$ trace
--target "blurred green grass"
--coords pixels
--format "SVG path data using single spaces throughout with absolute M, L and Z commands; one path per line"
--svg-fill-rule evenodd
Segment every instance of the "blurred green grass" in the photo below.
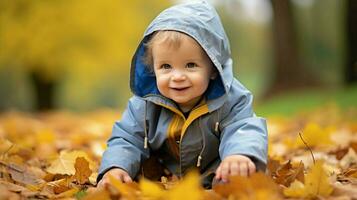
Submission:
M 255 105 L 255 111 L 258 115 L 263 116 L 289 116 L 297 114 L 303 112 L 314 110 L 330 104 L 338 106 L 342 111 L 353 108 L 353 109 L 357 109 L 357 85 L 353 85 L 348 87 L 339 89 L 323 90 L 312 89 L 310 90 L 296 91 L 275 96 L 267 100 L 262 100 Z

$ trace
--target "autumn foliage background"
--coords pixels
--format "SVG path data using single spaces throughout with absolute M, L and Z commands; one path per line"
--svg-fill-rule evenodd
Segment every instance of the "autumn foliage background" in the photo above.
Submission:
M 164 0 L 139 1 L 103 0 L 44 1 L 2 0 L 0 4 L 0 199 L 42 198 L 87 199 L 281 199 L 289 198 L 357 199 L 357 101 L 356 70 L 346 62 L 353 51 L 349 46 L 355 46 L 346 30 L 351 3 L 347 0 L 284 1 L 260 1 L 256 0 L 214 1 L 231 42 L 232 54 L 235 65 L 234 73 L 255 95 L 255 109 L 257 114 L 268 118 L 269 140 L 269 162 L 266 174 L 258 173 L 249 178 L 233 177 L 229 183 L 215 185 L 212 190 L 203 190 L 199 183 L 199 175 L 193 171 L 182 180 L 175 177 L 163 177 L 157 180 L 140 179 L 139 183 L 123 184 L 114 179 L 110 181 L 113 186 L 105 189 L 95 189 L 95 181 L 100 161 L 114 121 L 119 119 L 129 97 L 129 74 L 131 57 L 148 23 L 163 9 L 177 2 Z M 280 53 L 273 36 L 281 34 L 275 27 L 281 26 L 281 19 L 290 19 L 290 26 L 283 26 L 283 30 L 289 30 L 289 50 Z M 283 65 L 287 70 L 282 74 L 277 61 L 279 56 L 292 58 Z M 287 80 L 280 77 L 292 77 Z

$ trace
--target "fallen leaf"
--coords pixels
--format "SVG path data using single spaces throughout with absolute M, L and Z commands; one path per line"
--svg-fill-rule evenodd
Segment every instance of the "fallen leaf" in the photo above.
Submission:
M 20 200 L 20 195 L 13 192 L 12 192 L 6 188 L 7 187 L 1 184 L 0 185 L 0 199 L 7 199 L 16 200 Z
M 332 151 L 327 154 L 334 155 L 335 155 L 335 156 L 337 160 L 341 160 L 348 152 L 349 149 L 347 148 L 339 148 L 337 149 Z
M 320 146 L 329 146 L 333 144 L 333 143 L 330 137 L 331 137 L 332 130 L 335 128 L 331 127 L 323 128 L 319 125 L 316 123 L 308 123 L 304 128 L 301 135 L 309 147 Z M 295 143 L 296 147 L 305 147 L 305 143 L 301 140 L 300 136 L 296 136 L 296 141 Z
M 270 176 L 274 176 L 275 172 L 281 167 L 280 162 L 279 160 L 275 160 L 275 159 L 270 158 L 268 159 L 267 168 L 268 173 Z
M 9 190 L 14 192 L 18 192 L 27 191 L 30 190 L 25 187 L 11 183 L 5 181 L 1 181 L 0 179 L 0 185 L 5 187 Z
M 13 180 L 19 183 L 21 183 L 25 185 L 35 185 L 40 184 L 44 182 L 41 178 L 42 177 L 38 177 L 33 173 L 25 166 L 21 166 L 16 164 L 8 164 L 7 166 L 10 173 Z
M 110 183 L 119 191 L 120 195 L 121 195 L 127 199 L 132 200 L 134 200 L 138 198 L 137 194 L 138 188 L 134 187 L 135 182 L 131 184 L 123 183 L 112 176 L 109 176 Z
M 87 190 L 87 195 L 81 200 L 111 200 L 109 192 L 103 188 L 91 188 Z
M 76 181 L 80 184 L 84 184 L 87 182 L 89 182 L 89 178 L 92 173 L 92 171 L 89 167 L 89 162 L 83 157 L 77 157 L 75 163 L 75 173 L 74 177 Z
M 67 198 L 71 197 L 79 191 L 79 189 L 77 188 L 72 188 L 68 190 L 59 194 L 56 196 L 54 197 L 58 199 L 63 198 Z
M 139 187 L 142 193 L 142 196 L 151 199 L 159 199 L 165 196 L 165 190 L 159 185 L 144 178 L 142 178 L 139 183 Z
M 3 155 L 9 152 L 14 145 L 13 143 L 6 139 L 1 138 L 0 143 L 0 155 Z
M 323 168 L 323 162 L 321 161 L 317 161 L 316 163 L 307 174 L 305 178 L 305 182 L 304 184 L 299 181 L 295 180 L 290 186 L 290 187 L 284 189 L 284 195 L 289 196 L 287 197 L 314 198 L 320 196 L 328 196 L 333 192 L 333 188 L 330 183 L 327 175 Z
M 341 167 L 345 169 L 353 165 L 357 164 L 357 155 L 355 151 L 351 148 L 349 148 L 348 152 L 340 161 L 340 163 Z
M 336 184 L 335 183 L 334 188 L 333 196 L 344 196 L 348 197 L 345 199 L 357 199 L 357 185 L 349 185 L 345 184 L 345 185 L 340 184 Z
M 75 174 L 75 170 L 74 165 L 77 157 L 84 157 L 85 159 L 90 161 L 90 160 L 87 154 L 83 151 L 70 151 L 72 152 L 65 151 L 61 151 L 60 154 L 59 158 L 51 163 L 51 166 L 47 168 L 47 172 L 54 174 L 60 174 L 73 175 Z
M 228 183 L 221 183 L 213 186 L 213 190 L 217 193 L 226 198 L 241 199 L 281 199 L 280 195 L 279 195 L 277 186 L 271 178 L 267 176 L 260 172 L 258 172 L 249 177 L 235 176 L 231 176 Z
M 307 196 L 306 191 L 305 185 L 301 182 L 297 180 L 295 180 L 289 187 L 284 189 L 284 195 L 288 196 L 289 197 L 305 197 Z
M 72 180 L 68 178 L 64 178 L 56 181 L 53 181 L 46 184 L 51 187 L 54 193 L 54 194 L 58 194 L 62 193 L 71 189 L 70 183 Z
M 166 193 L 165 199 L 172 200 L 183 200 L 181 199 L 188 200 L 197 200 L 202 199 L 203 192 L 203 188 L 201 187 L 200 178 L 198 172 L 194 171 L 190 172 L 184 177 L 182 181 L 181 181 L 170 190 L 168 190 L 167 195 Z
M 353 167 L 355 168 L 349 168 L 348 171 L 343 174 L 348 177 L 357 178 L 357 166 Z

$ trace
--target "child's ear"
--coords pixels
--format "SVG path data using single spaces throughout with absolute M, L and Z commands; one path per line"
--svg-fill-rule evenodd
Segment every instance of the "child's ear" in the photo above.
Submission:
M 215 69 L 214 72 L 213 71 L 210 77 L 211 80 L 213 80 L 217 77 L 218 73 Z

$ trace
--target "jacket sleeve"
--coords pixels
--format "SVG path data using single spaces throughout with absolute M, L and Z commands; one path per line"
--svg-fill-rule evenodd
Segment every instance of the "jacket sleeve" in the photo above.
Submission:
M 129 101 L 127 108 L 124 112 L 121 120 L 116 122 L 113 127 L 112 134 L 107 143 L 107 148 L 103 155 L 97 179 L 97 182 L 99 182 L 103 176 L 109 169 L 117 167 L 123 169 L 128 172 L 131 178 L 135 178 L 140 169 L 141 161 L 148 158 L 150 153 L 148 149 L 144 149 L 144 122 L 145 102 L 137 97 L 132 97 Z
M 219 149 L 220 156 L 222 160 L 229 155 L 241 154 L 250 157 L 255 164 L 257 169 L 263 171 L 266 169 L 267 159 L 267 150 L 268 146 L 267 141 L 267 128 L 265 119 L 256 116 L 252 109 L 252 104 L 253 98 L 250 92 L 244 89 L 243 95 L 241 92 L 239 96 L 233 94 L 230 99 L 236 99 L 227 105 L 224 118 L 221 122 L 221 141 Z

